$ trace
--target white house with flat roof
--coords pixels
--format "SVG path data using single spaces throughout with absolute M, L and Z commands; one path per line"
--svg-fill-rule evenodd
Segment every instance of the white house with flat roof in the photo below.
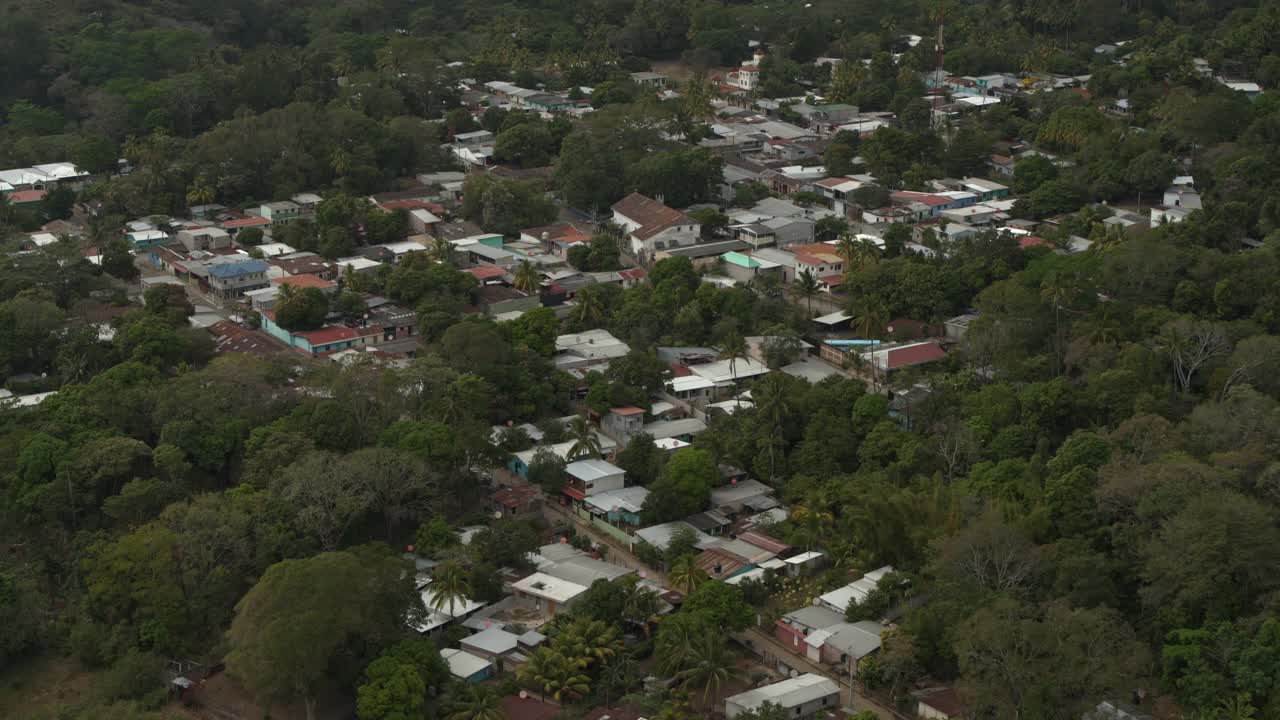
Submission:
M 821 675 L 808 673 L 728 697 L 725 701 L 725 716 L 731 719 L 759 708 L 767 702 L 781 706 L 788 718 L 812 718 L 825 711 L 837 709 L 840 705 L 839 688 L 835 681 Z
M 559 578 L 543 572 L 536 572 L 531 575 L 513 584 L 512 591 L 517 603 L 528 609 L 536 612 L 545 618 L 553 617 L 561 608 L 568 607 L 582 594 L 586 592 L 587 586 Z
M 577 492 L 570 496 L 581 499 L 596 493 L 622 489 L 625 484 L 625 470 L 604 460 L 592 458 L 571 462 L 564 468 L 567 476 L 566 495 L 571 489 Z

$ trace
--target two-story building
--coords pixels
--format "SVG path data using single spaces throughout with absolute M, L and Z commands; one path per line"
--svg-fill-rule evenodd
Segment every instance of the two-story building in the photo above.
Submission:
M 701 225 L 684 213 L 669 207 L 661 202 L 637 193 L 632 193 L 612 206 L 614 223 L 623 227 L 627 235 L 632 253 L 649 257 L 657 251 L 696 244 L 700 236 Z
M 260 259 L 227 257 L 206 263 L 207 279 L 210 294 L 221 301 L 234 300 L 243 296 L 245 292 L 269 287 L 271 283 L 267 275 L 268 265 Z
M 303 208 L 293 201 L 278 201 L 262 205 L 260 209 L 261 216 L 269 221 L 273 226 L 285 224 L 302 218 L 305 214 Z
M 600 492 L 622 489 L 625 485 L 625 470 L 601 459 L 589 458 L 571 462 L 565 467 L 566 481 L 563 492 L 578 501 Z

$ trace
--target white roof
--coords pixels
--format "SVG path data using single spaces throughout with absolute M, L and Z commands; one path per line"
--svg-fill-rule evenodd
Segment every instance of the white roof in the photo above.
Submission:
M 1224 85 L 1232 90 L 1253 93 L 1261 92 L 1262 88 L 1257 83 L 1249 82 L 1233 82 L 1225 82 Z
M 691 372 L 716 384 L 727 383 L 735 380 L 767 374 L 770 370 L 766 365 L 750 358 L 739 358 L 733 364 L 728 360 L 722 360 L 690 367 Z
M 715 386 L 715 383 L 705 378 L 695 375 L 676 377 L 671 380 L 667 383 L 671 390 L 676 393 L 692 391 L 711 388 Z
M 624 473 L 623 469 L 601 459 L 585 459 L 569 463 L 564 470 L 568 474 L 585 481 L 591 481 Z
M 887 574 L 894 572 L 894 567 L 887 565 L 864 574 L 864 578 L 867 578 L 877 583 Z
M 674 438 L 654 439 L 654 445 L 659 449 L 669 451 L 673 451 L 681 448 L 690 446 L 690 443 Z
M 311 204 L 318 204 L 324 199 L 316 193 L 299 193 L 292 196 L 292 201 L 296 203 L 304 205 Z
M 698 548 L 705 549 L 716 545 L 718 540 L 703 532 L 687 522 L 681 520 L 662 524 L 636 530 L 635 535 L 659 550 L 665 550 L 668 546 L 672 537 L 679 528 L 687 528 L 693 532 L 696 539 Z
M 274 257 L 278 255 L 290 254 L 296 252 L 294 248 L 284 243 L 265 243 L 256 247 L 264 257 Z
M 411 211 L 410 214 L 425 224 L 432 224 L 440 222 L 441 218 L 432 213 L 428 210 L 420 208 Z
M 60 163 L 43 164 L 34 166 L 33 169 L 38 171 L 53 179 L 63 179 L 82 176 L 89 174 L 69 162 L 58 162 Z
M 376 267 L 383 263 L 362 257 L 351 257 L 347 258 L 339 259 L 336 264 L 345 268 L 356 271 Z
M 499 628 L 490 628 L 461 640 L 460 645 L 499 655 L 515 650 L 518 643 L 519 636 Z
M 423 251 L 428 250 L 426 246 L 419 242 L 410 240 L 392 243 L 387 243 L 380 246 L 390 251 L 396 255 L 401 255 L 409 252 L 418 251 Z
M 815 318 L 813 322 L 830 326 L 845 322 L 852 320 L 852 316 L 842 310 Z
M 807 673 L 806 674 L 732 696 L 726 699 L 726 704 L 732 704 L 745 709 L 754 709 L 769 701 L 786 709 L 797 708 L 807 703 L 832 695 L 838 695 L 839 687 L 833 680 L 817 674 Z
M 875 587 L 875 583 L 864 578 L 822 595 L 817 599 L 826 607 L 842 612 L 854 601 L 860 602 L 864 600 Z
M 965 96 L 958 99 L 958 102 L 973 106 L 980 107 L 998 104 L 1002 101 L 999 98 L 987 96 Z
M 754 404 L 748 400 L 728 400 L 710 404 L 706 407 L 719 409 L 728 414 L 733 414 L 740 409 L 751 408 Z
M 42 247 L 56 243 L 58 240 L 57 236 L 51 233 L 40 232 L 30 234 L 29 237 L 30 241 L 38 247 Z
M 440 655 L 448 664 L 452 675 L 461 679 L 469 678 L 493 666 L 489 660 L 474 655 L 463 650 L 449 648 L 440 651 Z
M 447 599 L 443 607 L 437 608 L 433 604 L 430 582 L 421 589 L 420 594 L 424 605 L 431 613 L 445 617 L 445 621 L 465 616 L 485 606 L 486 603 L 463 597 L 457 598 L 450 604 Z
M 543 572 L 536 572 L 512 585 L 514 590 L 546 599 L 553 602 L 562 603 L 567 602 L 587 590 L 585 586 L 555 577 Z
M 568 460 L 570 451 L 576 443 L 574 440 L 550 445 L 542 445 L 513 454 L 526 465 L 530 464 L 539 449 L 544 448 L 563 460 Z M 602 450 L 606 452 L 616 447 L 616 442 L 597 431 L 595 435 Z
M 824 553 L 819 551 L 808 551 L 785 559 L 784 562 L 795 565 L 801 564 L 824 556 Z
M 40 404 L 47 398 L 57 394 L 56 390 L 47 392 L 16 396 L 8 396 L 3 399 L 3 405 L 7 407 L 32 407 Z
M 598 329 L 581 333 L 567 334 L 558 336 L 556 340 L 556 353 L 568 353 L 588 359 L 621 357 L 629 353 L 631 348 L 604 329 Z
M 652 402 L 649 412 L 653 415 L 660 415 L 675 409 L 675 404 L 665 401 Z
M 643 503 L 649 492 L 645 487 L 636 486 L 607 491 L 588 496 L 585 500 L 586 504 L 602 512 L 611 512 L 619 510 L 630 512 L 639 512 Z
M 706 430 L 707 426 L 705 422 L 696 418 L 683 418 L 674 420 L 660 421 L 643 425 L 642 431 L 652 436 L 656 440 L 685 435 L 695 435 Z
M 757 580 L 763 577 L 765 573 L 764 567 L 757 567 L 723 581 L 727 584 L 735 586 L 747 580 Z
M 155 229 L 134 231 L 127 233 L 130 238 L 140 241 L 147 241 L 163 239 L 168 237 L 168 234 L 161 230 Z

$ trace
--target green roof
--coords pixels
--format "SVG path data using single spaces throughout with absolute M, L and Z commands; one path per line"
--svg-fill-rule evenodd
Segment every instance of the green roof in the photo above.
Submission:
M 735 251 L 729 251 L 721 257 L 726 262 L 746 268 L 750 269 L 759 267 L 759 262 L 751 257 Z

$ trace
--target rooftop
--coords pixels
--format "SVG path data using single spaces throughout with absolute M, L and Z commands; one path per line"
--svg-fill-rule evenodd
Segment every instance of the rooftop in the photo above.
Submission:
M 673 209 L 658 201 L 637 193 L 632 193 L 613 205 L 612 210 L 640 226 L 630 234 L 642 240 L 652 237 L 675 225 L 695 225 L 695 221 L 683 212 Z
M 463 650 L 449 648 L 440 651 L 440 655 L 448 664 L 452 675 L 465 680 L 492 667 L 491 663 L 486 659 L 476 656 Z
M 806 674 L 732 696 L 726 699 L 726 703 L 753 710 L 766 702 L 777 704 L 786 709 L 797 708 L 807 703 L 835 694 L 839 694 L 839 686 L 831 679 L 807 672 Z
M 569 601 L 587 590 L 586 586 L 558 578 L 544 572 L 536 572 L 512 585 L 514 590 L 546 599 L 553 602 L 562 603 Z
M 586 459 L 573 462 L 566 466 L 565 471 L 569 475 L 587 482 L 624 473 L 623 469 L 601 459 Z
M 514 651 L 518 644 L 519 636 L 499 628 L 490 628 L 481 632 L 463 639 L 460 642 L 464 649 L 472 649 L 496 655 L 502 655 Z

